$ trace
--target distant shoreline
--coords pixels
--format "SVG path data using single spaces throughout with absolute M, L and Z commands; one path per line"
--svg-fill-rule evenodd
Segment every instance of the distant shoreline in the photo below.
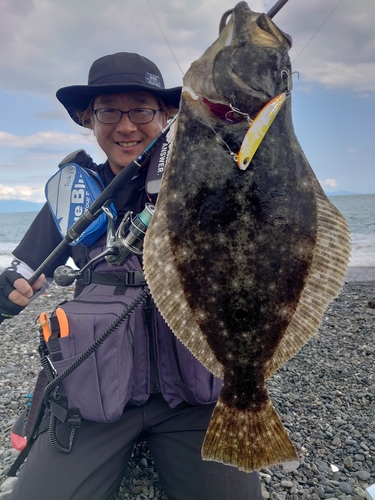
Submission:
M 0 214 L 7 213 L 39 212 L 45 203 L 46 202 L 36 202 L 21 200 L 6 199 L 4 200 L 0 200 Z M 360 193 L 345 191 L 337 191 L 333 192 L 324 192 L 328 198 L 332 197 L 341 196 L 371 196 L 375 195 L 375 193 Z
M 0 200 L 0 213 L 3 214 L 21 213 L 32 212 L 39 212 L 43 206 L 45 202 L 33 202 L 21 200 Z
M 347 272 L 345 281 L 350 282 L 373 281 L 375 281 L 375 267 L 365 266 L 349 266 Z M 375 294 L 375 289 L 374 292 Z
M 373 196 L 375 193 L 359 193 L 343 191 L 338 191 L 329 193 L 325 192 L 325 193 L 327 197 L 338 196 Z

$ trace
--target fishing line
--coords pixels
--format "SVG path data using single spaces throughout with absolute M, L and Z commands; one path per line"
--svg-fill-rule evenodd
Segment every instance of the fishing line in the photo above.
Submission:
M 150 0 L 147 0 L 147 2 L 156 22 L 171 53 L 183 76 L 184 72 L 181 67 L 176 56 L 175 56 L 174 52 L 162 27 L 158 20 L 156 15 L 152 7 Z M 198 99 L 198 104 L 200 107 L 207 125 L 214 133 L 217 137 L 221 144 L 225 145 L 228 150 L 230 155 L 232 156 L 235 154 L 231 150 L 229 146 L 224 140 L 216 131 L 209 121 L 207 112 L 204 108 L 201 102 Z
M 171 53 L 173 58 L 180 70 L 183 76 L 185 71 L 183 71 L 163 29 L 159 21 L 151 4 L 150 0 L 147 0 L 147 3 L 158 27 Z M 211 124 L 208 118 L 207 111 L 203 106 L 198 98 L 198 104 L 201 109 L 206 124 L 212 131 L 216 136 L 220 143 L 227 148 L 230 155 L 235 156 L 229 146 L 226 142 L 215 129 Z M 301 51 L 297 55 L 294 59 L 292 65 L 304 51 L 306 48 L 328 20 L 343 1 L 344 0 L 339 0 L 338 4 L 331 11 L 326 18 L 308 41 Z M 298 73 L 298 77 L 299 75 L 298 71 L 293 73 Z
M 156 15 L 149 0 L 147 0 L 147 2 L 152 13 L 154 17 L 155 21 L 159 28 L 168 47 L 172 55 L 182 74 L 183 76 L 184 74 L 184 72 L 179 63 L 177 57 L 176 57 L 172 48 L 171 45 L 170 45 L 166 35 L 163 30 L 161 24 L 160 24 Z
M 344 0 L 339 0 L 338 4 L 337 4 L 331 12 L 323 22 L 317 30 L 298 54 L 294 59 L 292 62 L 293 65 L 297 59 L 307 47 L 313 39 L 323 26 L 326 23 L 333 13 L 338 7 L 342 2 Z
M 220 134 L 219 134 L 211 124 L 208 117 L 209 116 L 207 111 L 204 107 L 202 102 L 198 98 L 198 105 L 200 108 L 203 114 L 204 121 L 205 121 L 207 126 L 209 127 L 216 137 L 219 144 L 226 147 L 231 157 L 234 158 L 235 154 L 236 153 L 233 153 L 230 147 Z M 202 97 L 204 96 L 200 96 L 198 97 Z

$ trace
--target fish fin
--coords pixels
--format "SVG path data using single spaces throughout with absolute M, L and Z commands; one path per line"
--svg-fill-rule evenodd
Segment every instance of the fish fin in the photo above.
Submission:
M 195 319 L 186 298 L 177 269 L 174 264 L 174 257 L 171 246 L 163 200 L 167 199 L 167 196 L 160 196 L 166 183 L 164 177 L 155 211 L 145 237 L 143 259 L 145 277 L 156 304 L 164 319 L 173 332 L 178 332 L 178 337 L 196 358 L 216 377 L 223 378 L 223 367 L 217 360 L 205 337 Z M 168 167 L 164 175 L 167 179 Z
M 309 273 L 296 310 L 290 323 L 274 354 L 267 364 L 265 375 L 266 379 L 278 368 L 298 352 L 301 348 L 316 332 L 321 322 L 324 313 L 329 304 L 339 293 L 343 285 L 350 255 L 350 239 L 348 227 L 345 219 L 335 206 L 328 199 L 316 180 L 315 189 L 317 204 L 317 240 Z
M 215 408 L 203 443 L 202 452 L 202 460 L 210 460 L 237 467 L 240 470 L 247 472 L 261 469 L 270 465 L 299 460 L 297 453 L 281 421 L 269 399 L 258 411 L 250 410 L 242 411 L 227 405 L 220 397 Z

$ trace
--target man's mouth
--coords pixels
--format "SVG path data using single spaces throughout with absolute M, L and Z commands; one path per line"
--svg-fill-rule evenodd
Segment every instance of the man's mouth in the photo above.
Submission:
M 129 142 L 120 142 L 116 143 L 118 144 L 122 147 L 127 148 L 132 147 L 138 145 L 138 143 L 141 141 L 133 141 Z

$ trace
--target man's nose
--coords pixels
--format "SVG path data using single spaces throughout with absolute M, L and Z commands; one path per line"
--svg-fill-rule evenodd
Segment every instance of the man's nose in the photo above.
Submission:
M 128 115 L 129 114 L 123 114 L 120 121 L 116 124 L 116 130 L 120 132 L 125 132 L 136 131 L 137 129 L 137 124 L 133 123 L 130 119 Z

